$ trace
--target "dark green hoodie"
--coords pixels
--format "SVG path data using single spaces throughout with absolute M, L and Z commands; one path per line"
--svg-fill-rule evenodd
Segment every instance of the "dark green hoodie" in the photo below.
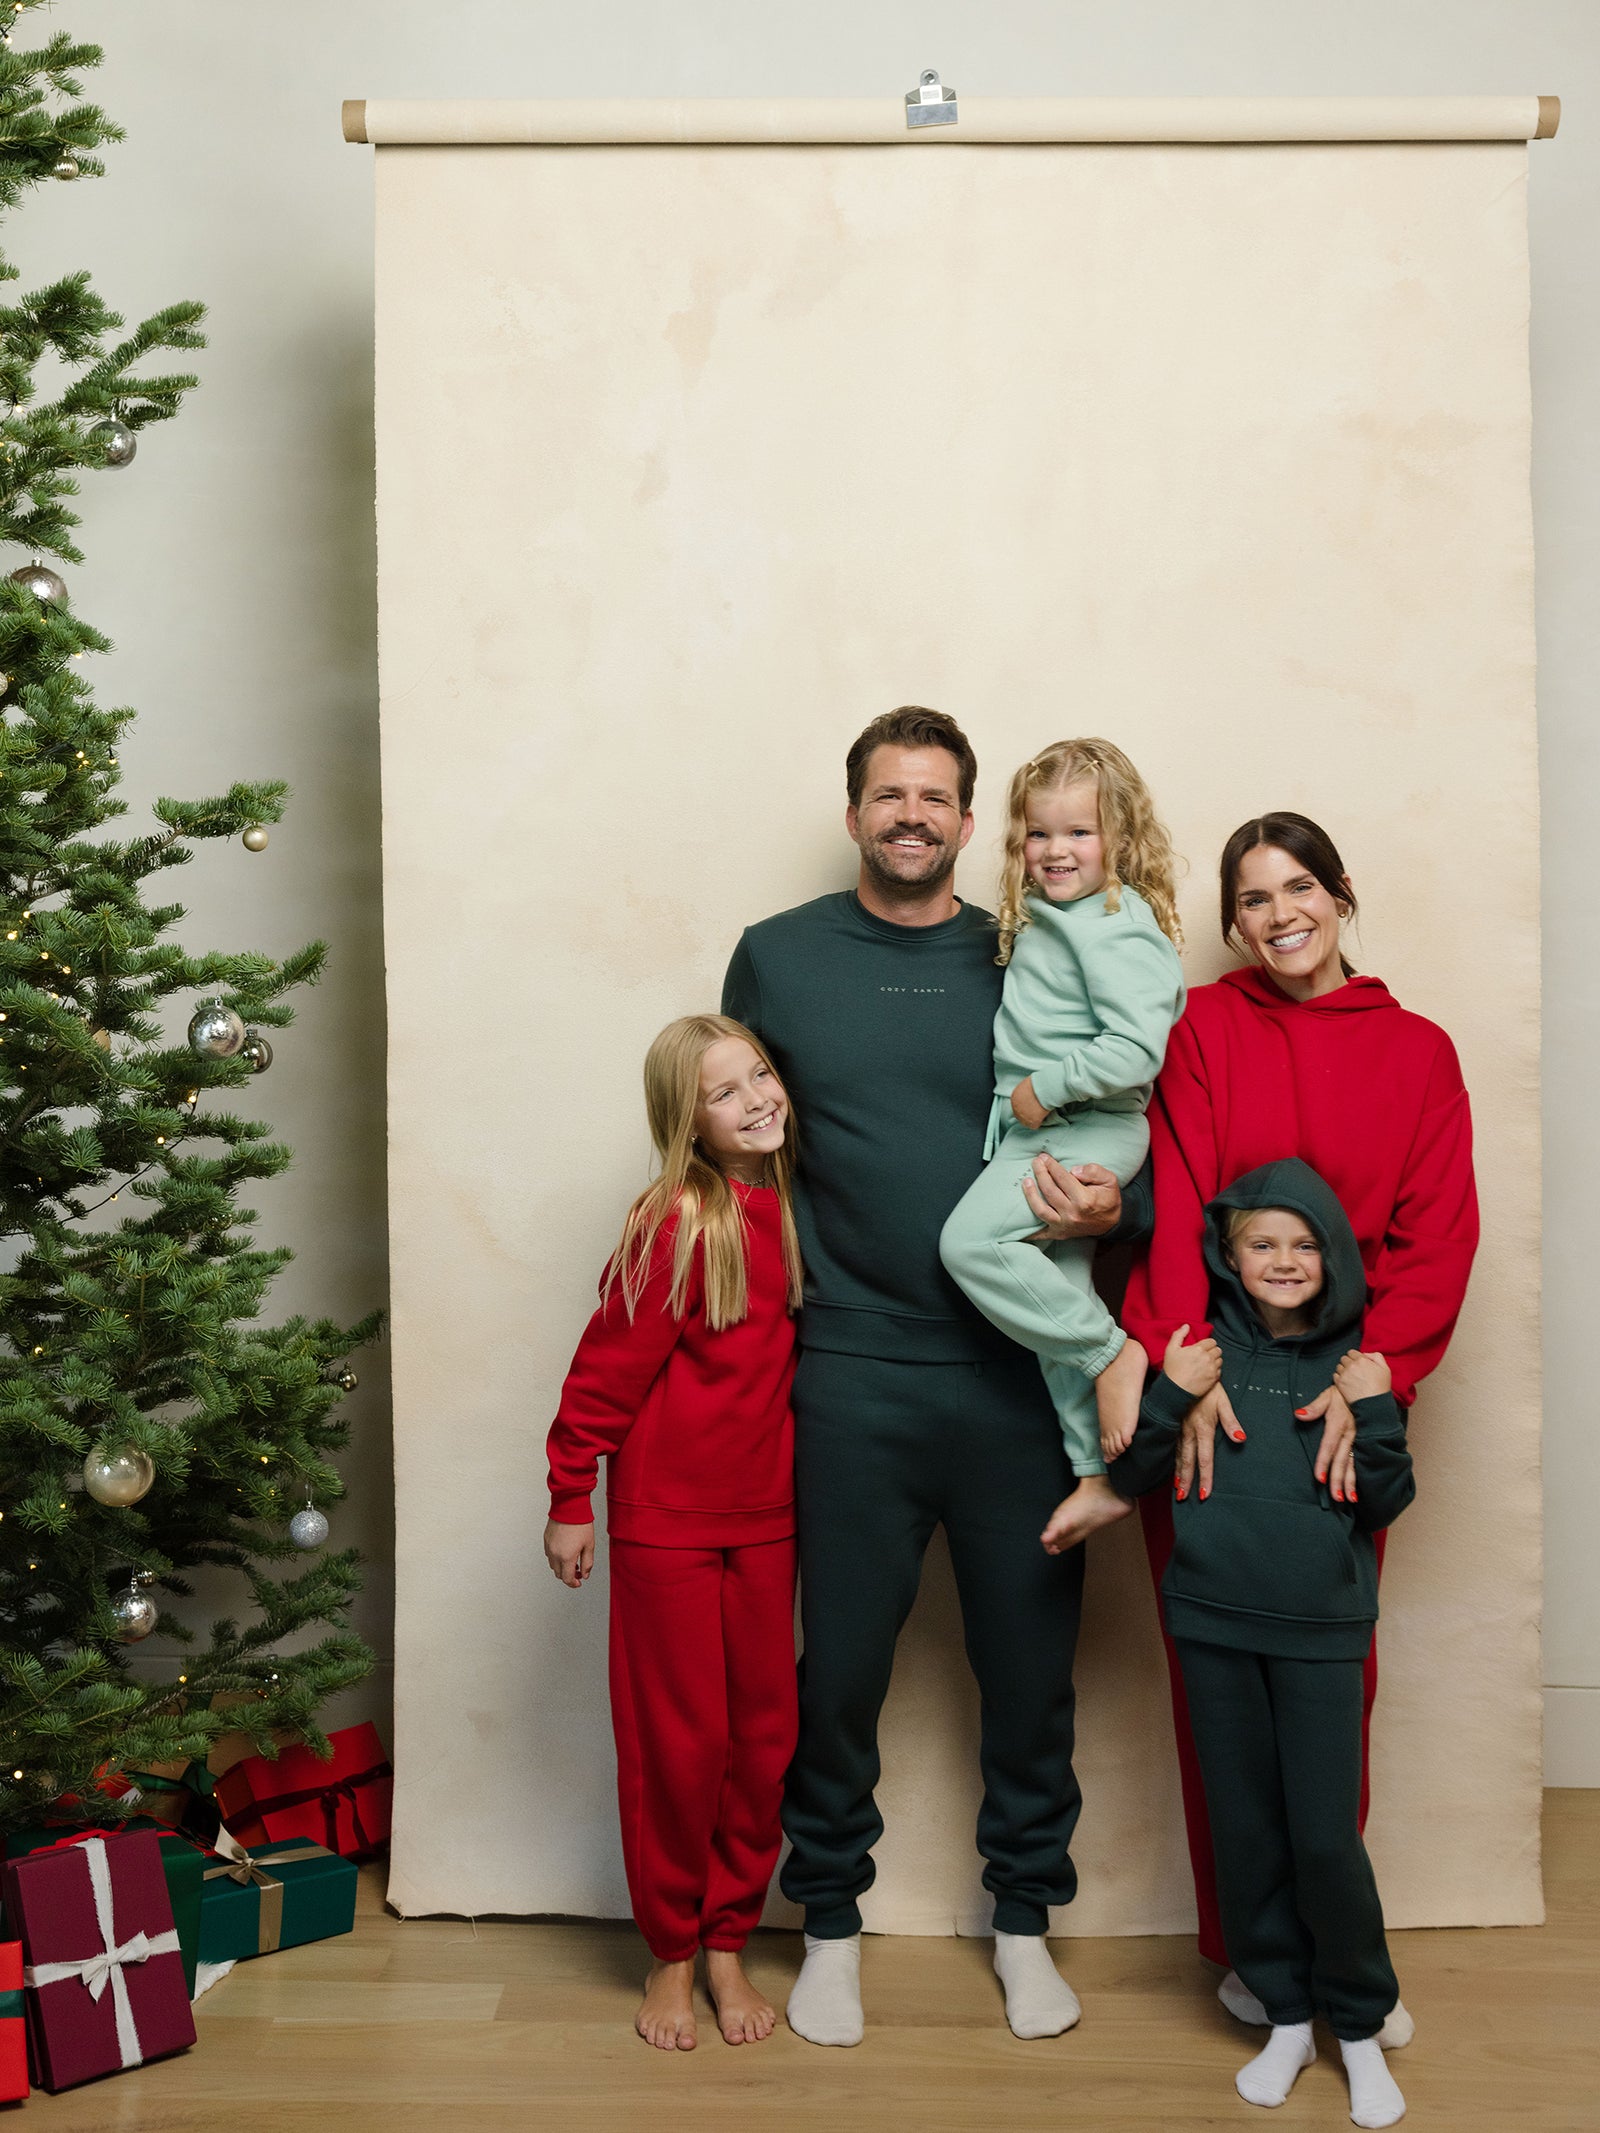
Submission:
M 1339 1201 L 1318 1174 L 1295 1158 L 1253 1169 L 1214 1199 L 1206 1209 L 1204 1247 L 1214 1336 L 1223 1350 L 1223 1382 L 1247 1441 L 1236 1444 L 1218 1432 L 1213 1489 L 1204 1502 L 1195 1491 L 1173 1505 L 1175 1545 L 1161 1588 L 1170 1635 L 1284 1658 L 1364 1658 L 1379 1611 L 1374 1533 L 1392 1523 L 1415 1494 L 1403 1417 L 1390 1394 L 1354 1402 L 1356 1503 L 1336 1503 L 1313 1469 L 1325 1422 L 1299 1420 L 1294 1412 L 1328 1387 L 1341 1353 L 1360 1342 L 1367 1286 L 1356 1240 Z M 1232 1209 L 1286 1208 L 1304 1218 L 1322 1245 L 1324 1281 L 1311 1332 L 1278 1340 L 1268 1333 L 1223 1248 Z M 1150 1380 L 1133 1443 L 1109 1468 L 1114 1485 L 1126 1496 L 1171 1485 L 1180 1427 L 1193 1398 L 1162 1373 Z

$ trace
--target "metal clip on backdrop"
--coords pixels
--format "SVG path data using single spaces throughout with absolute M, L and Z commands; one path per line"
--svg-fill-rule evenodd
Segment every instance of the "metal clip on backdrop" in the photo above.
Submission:
M 909 128 L 956 124 L 959 117 L 955 89 L 943 86 L 936 69 L 926 69 L 920 76 L 919 87 L 906 95 L 906 123 Z

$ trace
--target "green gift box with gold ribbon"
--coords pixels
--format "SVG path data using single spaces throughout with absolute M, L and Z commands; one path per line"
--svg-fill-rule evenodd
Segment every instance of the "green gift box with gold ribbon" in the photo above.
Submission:
M 219 1832 L 215 1857 L 204 1866 L 198 1955 L 203 1962 L 238 1960 L 350 1932 L 353 1928 L 358 1872 L 355 1864 L 314 1843 L 293 1841 L 244 1848 L 224 1829 Z

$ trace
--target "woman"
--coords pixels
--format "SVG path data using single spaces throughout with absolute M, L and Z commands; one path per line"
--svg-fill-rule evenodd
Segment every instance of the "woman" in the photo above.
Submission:
M 1478 1235 L 1468 1100 L 1451 1040 L 1438 1026 L 1400 1007 L 1379 979 L 1356 975 L 1342 954 L 1341 933 L 1358 906 L 1337 850 L 1322 828 L 1299 814 L 1277 811 L 1246 823 L 1229 839 L 1220 864 L 1223 939 L 1248 957 L 1247 966 L 1190 993 L 1186 1015 L 1173 1032 L 1150 1112 L 1156 1224 L 1148 1253 L 1131 1277 L 1124 1310 L 1125 1328 L 1158 1360 L 1175 1328 L 1187 1322 L 1194 1340 L 1209 1332 L 1202 1242 L 1204 1205 L 1241 1175 L 1277 1158 L 1300 1157 L 1333 1187 L 1355 1230 L 1371 1296 L 1363 1345 L 1385 1355 L 1402 1405 L 1445 1353 L 1463 1299 Z M 1176 1657 L 1167 1643 L 1183 1795 L 1204 1956 L 1225 1963 L 1206 1808 Z M 1220 1387 L 1198 1402 L 1185 1425 L 1176 1488 L 1210 1493 L 1214 1433 L 1219 1422 L 1237 1442 L 1244 1436 Z M 1339 1495 L 1352 1485 L 1353 1416 L 1331 1384 L 1303 1412 L 1325 1420 L 1316 1470 Z M 1147 1552 L 1158 1585 L 1172 1550 L 1172 1508 L 1163 1490 L 1141 1499 Z M 1221 1989 L 1225 2004 L 1248 2021 L 1264 2018 L 1231 1974 Z M 1376 1685 L 1375 1646 L 1364 1675 L 1368 1718 Z

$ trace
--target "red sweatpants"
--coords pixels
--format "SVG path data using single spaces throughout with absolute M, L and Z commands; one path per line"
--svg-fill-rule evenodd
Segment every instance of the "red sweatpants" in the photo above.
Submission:
M 1229 1965 L 1221 1926 L 1212 1838 L 1199 1762 L 1193 1738 L 1181 1668 L 1173 1640 L 1163 1631 L 1169 1674 L 1184 1815 L 1198 1911 L 1198 1944 L 1201 1955 L 1218 1964 Z M 1166 1489 L 1157 1489 L 1139 1499 L 1147 1557 L 1157 1592 L 1174 1546 L 1172 1503 Z M 1377 1686 L 1376 1636 L 1365 1661 L 1362 1727 L 1362 1767 L 1358 1826 L 1364 1831 L 1370 1802 L 1369 1740 L 1371 1715 Z M 1375 1535 L 1378 1568 L 1381 1575 L 1386 1532 Z
M 796 1541 L 787 1539 L 744 1546 L 693 1549 L 610 1540 L 610 1684 L 625 1869 L 635 1918 L 653 1957 L 664 1962 L 691 1959 L 699 1947 L 740 1950 L 759 1919 L 780 1845 L 779 1813 L 783 1779 L 796 1742 L 797 1700 L 794 1640 Z

